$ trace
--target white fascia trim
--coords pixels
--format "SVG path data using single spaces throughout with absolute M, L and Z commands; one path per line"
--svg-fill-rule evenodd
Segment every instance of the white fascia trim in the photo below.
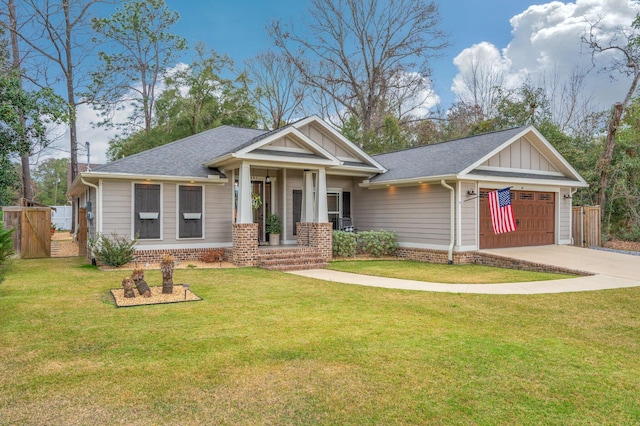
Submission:
M 161 250 L 184 249 L 214 248 L 223 248 L 232 247 L 232 242 L 226 242 L 224 243 L 196 243 L 154 244 L 139 244 L 135 246 L 135 251 L 152 250 Z
M 86 179 L 92 178 L 103 179 L 126 180 L 134 180 L 138 182 L 142 182 L 148 180 L 158 182 L 173 182 L 204 183 L 216 183 L 223 184 L 228 182 L 228 178 L 222 178 L 217 175 L 210 175 L 206 177 L 172 176 L 173 175 L 147 175 L 123 173 L 108 173 L 84 172 L 80 174 Z
M 479 166 L 475 169 L 480 171 L 484 170 L 489 171 L 503 172 L 516 173 L 523 173 L 541 175 L 551 176 L 564 177 L 564 175 L 560 172 L 545 171 L 528 169 L 510 168 L 490 166 Z
M 550 187 L 587 187 L 589 184 L 575 181 L 546 180 L 539 180 L 523 178 L 504 177 L 500 177 L 477 175 L 468 175 L 463 178 L 468 180 L 472 180 L 486 182 L 499 182 L 505 184 L 520 184 L 530 186 L 532 185 Z
M 388 170 L 371 157 L 356 145 L 350 141 L 334 128 L 316 115 L 312 115 L 296 123 L 295 122 L 295 127 L 301 127 L 312 122 L 319 125 L 343 143 L 348 146 L 348 148 L 354 151 L 365 160 L 376 167 L 379 173 L 384 173 Z
M 435 176 L 423 177 L 404 179 L 392 180 L 380 182 L 370 182 L 369 180 L 365 180 L 358 185 L 363 188 L 376 189 L 380 189 L 385 188 L 391 186 L 412 186 L 429 183 L 439 183 L 441 179 L 450 180 L 457 180 L 461 178 L 457 175 L 445 175 L 441 176 Z
M 286 157 L 288 162 L 298 164 L 310 164 L 330 166 L 340 166 L 341 162 L 337 158 L 313 159 L 300 157 Z M 248 153 L 248 154 L 237 157 L 249 161 L 263 161 L 268 163 L 273 161 L 274 157 L 269 155 L 252 153 Z M 279 157 L 279 161 L 282 161 L 283 157 Z

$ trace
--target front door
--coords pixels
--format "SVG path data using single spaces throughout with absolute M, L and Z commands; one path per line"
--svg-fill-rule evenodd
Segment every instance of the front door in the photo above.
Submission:
M 252 201 L 253 223 L 258 223 L 258 240 L 262 242 L 266 241 L 265 228 L 265 213 L 269 203 L 266 202 L 264 187 L 264 182 L 260 181 L 252 181 Z

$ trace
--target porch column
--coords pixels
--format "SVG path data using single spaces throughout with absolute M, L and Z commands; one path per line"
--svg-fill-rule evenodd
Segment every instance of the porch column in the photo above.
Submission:
M 326 172 L 324 168 L 318 169 L 317 178 L 316 190 L 315 209 L 314 222 L 321 223 L 328 223 L 327 191 L 326 178 Z
M 251 201 L 251 184 L 250 165 L 244 161 L 240 167 L 238 181 L 239 188 L 238 193 L 238 210 L 237 223 L 252 223 L 253 219 Z
M 301 217 L 301 222 L 312 222 L 314 219 L 314 209 L 313 186 L 313 172 L 304 170 L 303 175 L 303 187 Z

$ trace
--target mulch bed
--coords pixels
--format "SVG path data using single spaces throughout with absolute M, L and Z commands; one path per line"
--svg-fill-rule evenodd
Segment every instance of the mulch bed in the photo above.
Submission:
M 617 240 L 611 240 L 602 245 L 603 247 L 616 250 L 630 251 L 635 252 L 640 252 L 640 242 L 627 241 Z
M 117 307 L 126 307 L 146 305 L 163 304 L 196 301 L 203 300 L 189 289 L 185 289 L 181 284 L 174 284 L 172 294 L 162 294 L 162 286 L 150 287 L 151 293 L 151 297 L 148 298 L 142 297 L 135 289 L 136 297 L 132 298 L 124 298 L 124 288 L 111 289 L 110 291 Z

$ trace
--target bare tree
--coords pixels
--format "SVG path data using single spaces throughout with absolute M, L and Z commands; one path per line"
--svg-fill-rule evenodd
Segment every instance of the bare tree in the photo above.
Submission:
M 277 129 L 287 124 L 296 114 L 301 113 L 306 92 L 306 87 L 298 80 L 300 75 L 295 66 L 286 56 L 272 51 L 266 51 L 259 54 L 246 62 L 251 80 L 255 86 L 252 92 L 256 100 L 268 116 L 270 121 L 266 126 L 272 129 Z
M 457 90 L 457 103 L 461 105 L 465 105 L 469 111 L 474 111 L 476 122 L 482 121 L 492 117 L 496 114 L 496 106 L 499 100 L 499 93 L 498 89 L 504 86 L 504 74 L 485 61 L 477 55 L 475 55 L 469 59 L 469 62 L 461 74 L 463 86 L 462 90 Z
M 364 132 L 376 132 L 384 119 L 390 90 L 390 82 L 404 83 L 403 92 L 419 92 L 424 78 L 402 78 L 403 74 L 417 73 L 422 77 L 429 77 L 428 60 L 447 46 L 444 34 L 438 27 L 440 19 L 436 3 L 422 0 L 390 0 L 382 2 L 374 0 L 312 0 L 309 22 L 302 22 L 309 34 L 298 34 L 292 25 L 283 25 L 280 21 L 273 22 L 269 28 L 269 33 L 275 44 L 298 70 L 307 86 L 314 91 L 314 96 L 325 117 L 340 127 L 349 116 L 356 117 Z
M 616 134 L 624 113 L 635 93 L 640 79 L 640 34 L 631 33 L 621 30 L 618 36 L 622 38 L 622 42 L 619 41 L 617 36 L 609 40 L 600 40 L 598 28 L 599 20 L 590 25 L 589 32 L 582 37 L 583 42 L 590 48 L 595 62 L 595 56 L 607 52 L 615 53 L 611 57 L 611 65 L 608 69 L 622 75 L 630 80 L 629 86 L 624 99 L 613 106 L 608 122 L 605 148 L 598 161 L 597 168 L 600 175 L 599 200 L 602 214 L 607 201 L 607 192 L 616 139 Z M 634 30 L 640 29 L 640 15 L 637 15 L 633 23 Z

